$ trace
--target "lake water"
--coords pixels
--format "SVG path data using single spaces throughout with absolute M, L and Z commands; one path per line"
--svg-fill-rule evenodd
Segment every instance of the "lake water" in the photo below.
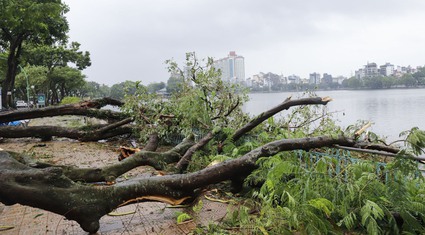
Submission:
M 357 90 L 319 91 L 315 93 L 320 97 L 329 96 L 334 100 L 327 104 L 329 112 L 339 111 L 334 116 L 338 121 L 341 126 L 346 127 L 354 123 L 358 120 L 365 120 L 374 122 L 370 130 L 382 136 L 386 136 L 391 141 L 398 139 L 399 133 L 416 126 L 425 131 L 425 89 L 390 89 L 388 90 Z M 256 115 L 283 102 L 286 98 L 292 95 L 292 100 L 302 95 L 302 92 L 283 92 L 281 93 L 255 93 L 249 94 L 250 101 L 245 104 L 244 110 L 252 115 Z M 280 115 L 285 115 L 289 111 L 283 110 Z

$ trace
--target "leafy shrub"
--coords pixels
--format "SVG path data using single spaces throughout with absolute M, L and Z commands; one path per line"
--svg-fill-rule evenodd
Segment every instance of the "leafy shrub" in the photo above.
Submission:
M 67 96 L 69 97 L 64 97 L 61 101 L 60 103 L 61 105 L 70 104 L 78 103 L 82 101 L 82 99 L 78 97 L 71 97 Z

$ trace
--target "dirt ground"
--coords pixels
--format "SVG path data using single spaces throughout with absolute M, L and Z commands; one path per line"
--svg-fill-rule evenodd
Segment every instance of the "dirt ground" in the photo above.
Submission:
M 112 216 L 106 215 L 101 218 L 99 234 L 188 234 L 197 226 L 220 222 L 227 214 L 228 204 L 209 200 L 202 196 L 203 206 L 199 213 L 194 213 L 190 208 L 172 208 L 163 203 L 155 202 L 147 202 L 129 205 L 117 209 L 118 212 L 124 213 L 131 212 L 130 214 L 121 216 Z M 43 142 L 39 139 L 31 138 L 23 139 L 6 139 L 0 140 L 0 149 L 24 153 L 43 161 L 51 163 L 73 165 L 81 167 L 100 167 L 117 161 L 118 151 L 119 146 L 129 140 L 122 140 L 118 142 L 80 142 L 64 138 L 56 138 L 51 141 Z M 6 206 L 0 203 L 0 234 L 86 234 L 75 221 L 66 220 L 63 216 L 39 209 L 20 205 Z M 140 167 L 129 172 L 123 177 L 117 179 L 118 183 L 137 175 L 155 173 L 153 169 L 148 167 Z M 178 210 L 192 214 L 193 220 L 184 224 L 177 224 L 177 216 Z M 51 124 L 51 120 L 44 118 L 42 122 Z M 64 117 L 65 121 L 77 122 L 80 120 L 69 120 Z

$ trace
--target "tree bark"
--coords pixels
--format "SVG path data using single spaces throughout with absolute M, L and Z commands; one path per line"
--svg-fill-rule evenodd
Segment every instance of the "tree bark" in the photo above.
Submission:
M 5 29 L 2 29 L 4 34 L 6 35 L 10 43 L 8 57 L 7 62 L 8 68 L 7 66 L 6 76 L 2 83 L 2 104 L 4 108 L 14 107 L 13 100 L 13 94 L 15 79 L 19 63 L 19 59 L 22 51 L 22 43 L 26 37 L 25 33 L 18 34 L 14 37 L 10 32 Z M 7 92 L 12 92 L 12 95 L 8 95 Z
M 51 106 L 43 108 L 25 110 L 21 110 L 4 112 L 0 113 L 0 123 L 21 120 L 55 116 L 72 115 L 76 115 L 92 117 L 105 120 L 111 120 L 118 121 L 129 117 L 122 113 L 109 110 L 97 110 L 109 104 L 110 105 L 121 106 L 124 104 L 120 101 L 109 98 L 104 98 L 102 99 L 95 100 L 89 101 L 85 101 L 75 104 L 64 105 L 58 106 Z
M 64 137 L 77 140 L 84 142 L 95 141 L 112 138 L 113 137 L 132 133 L 132 128 L 129 126 L 116 127 L 114 124 L 110 124 L 115 126 L 113 129 L 107 128 L 107 126 L 103 127 L 104 129 L 95 130 L 87 131 L 55 126 L 31 126 L 27 127 L 15 126 L 0 126 L 0 137 L 7 138 L 15 138 L 36 137 L 40 138 L 44 140 L 51 140 L 53 136 L 60 137 Z M 104 131 L 105 129 L 109 129 L 108 131 Z
M 54 165 L 44 163 L 27 161 L 22 163 L 30 165 L 34 168 L 61 167 L 64 175 L 74 181 L 78 181 L 87 183 L 96 182 L 103 182 L 114 183 L 115 179 L 121 175 L 131 170 L 140 166 L 150 166 L 158 170 L 164 170 L 167 165 L 168 164 L 177 162 L 181 157 L 193 143 L 193 136 L 191 136 L 170 150 L 163 152 L 155 152 L 147 150 L 153 147 L 152 143 L 146 149 L 135 153 L 130 157 L 124 159 L 116 164 L 110 165 L 100 168 L 79 168 L 70 166 Z
M 133 119 L 128 117 L 126 114 L 109 110 L 98 110 L 101 108 L 109 104 L 110 105 L 121 106 L 124 104 L 120 101 L 109 98 L 85 101 L 79 103 L 59 106 L 52 106 L 44 108 L 12 111 L 4 112 L 0 113 L 0 123 L 3 123 L 20 120 L 55 116 L 72 115 L 79 115 L 101 119 L 115 122 L 107 125 L 100 125 L 97 129 L 87 130 L 82 130 L 53 126 L 31 126 L 23 128 L 24 127 L 8 126 L 0 126 L 0 137 L 10 138 L 38 137 L 48 141 L 54 136 L 61 137 L 65 137 L 82 141 L 95 141 L 109 138 L 125 134 L 132 134 L 132 127 L 125 124 L 132 123 Z
M 191 160 L 192 156 L 196 151 L 200 149 L 208 143 L 214 136 L 212 132 L 208 132 L 200 141 L 188 149 L 188 150 L 179 161 L 176 165 L 176 169 L 181 172 L 185 170 L 188 166 Z

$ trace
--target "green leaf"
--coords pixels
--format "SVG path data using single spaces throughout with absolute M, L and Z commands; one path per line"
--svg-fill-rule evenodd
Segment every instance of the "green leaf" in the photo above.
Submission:
M 192 217 L 186 213 L 182 213 L 178 215 L 177 218 L 177 223 L 180 224 L 188 221 L 192 219 Z
M 329 218 L 335 207 L 333 203 L 327 199 L 325 198 L 317 198 L 308 201 L 308 204 L 317 209 L 325 213 L 325 215 Z

